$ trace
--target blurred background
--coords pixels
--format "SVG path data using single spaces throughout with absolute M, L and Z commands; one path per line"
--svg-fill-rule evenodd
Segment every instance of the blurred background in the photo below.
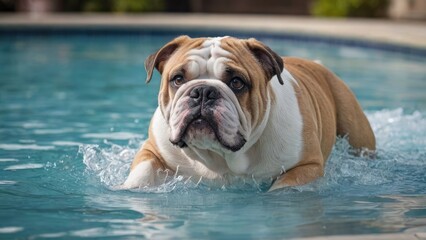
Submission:
M 253 14 L 269 14 L 313 16 L 326 17 L 352 17 L 375 18 L 407 19 L 426 20 L 426 0 L 235 0 L 231 1 L 227 0 L 122 0 L 0 0 L 0 12 L 7 12 L 36 13 L 40 14 L 56 12 L 104 12 L 127 13 L 165 12 L 198 13 L 230 13 Z

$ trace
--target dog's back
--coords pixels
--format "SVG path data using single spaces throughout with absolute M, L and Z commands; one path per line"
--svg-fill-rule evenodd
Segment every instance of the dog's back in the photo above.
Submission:
M 307 103 L 314 109 L 318 119 L 323 119 L 322 130 L 319 134 L 330 134 L 330 132 L 335 132 L 337 136 L 346 136 L 351 146 L 355 149 L 361 150 L 365 148 L 371 150 L 375 150 L 375 137 L 371 127 L 361 107 L 353 93 L 343 81 L 330 71 L 323 66 L 312 61 L 292 57 L 284 59 L 284 66 L 299 82 L 301 90 L 307 92 L 310 97 L 311 102 Z M 329 101 L 335 109 L 327 109 L 323 101 Z M 334 115 L 334 121 L 326 117 L 331 114 Z M 323 145 L 323 149 L 327 154 L 326 158 L 329 153 L 328 146 L 326 150 Z M 330 131 L 332 127 L 336 130 Z M 310 78 L 305 76 L 310 74 Z M 311 81 L 308 85 L 306 81 Z M 325 144 L 329 146 L 330 142 Z

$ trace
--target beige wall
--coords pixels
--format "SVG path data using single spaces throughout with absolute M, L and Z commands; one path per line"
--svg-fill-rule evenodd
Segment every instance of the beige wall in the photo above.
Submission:
M 397 19 L 421 19 L 426 20 L 426 0 L 391 0 L 391 3 L 388 11 L 389 17 Z

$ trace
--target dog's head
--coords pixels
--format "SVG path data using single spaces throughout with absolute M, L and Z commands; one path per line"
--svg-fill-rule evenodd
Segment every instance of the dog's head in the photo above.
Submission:
M 269 89 L 269 81 L 275 76 L 283 84 L 280 74 L 283 69 L 283 59 L 262 43 L 254 39 L 242 40 L 230 37 L 216 38 L 190 38 L 186 36 L 181 36 L 168 43 L 158 51 L 146 59 L 145 66 L 147 73 L 147 83 L 151 80 L 154 67 L 158 70 L 162 76 L 159 98 L 159 105 L 164 118 L 170 127 L 170 142 L 180 147 L 190 146 L 194 148 L 211 150 L 217 152 L 235 152 L 241 150 L 254 135 L 259 135 L 260 126 L 264 125 L 269 113 L 272 95 Z

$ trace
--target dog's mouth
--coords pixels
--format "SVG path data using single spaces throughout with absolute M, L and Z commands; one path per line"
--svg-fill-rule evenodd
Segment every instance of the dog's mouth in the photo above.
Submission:
M 216 133 L 215 129 L 209 121 L 202 117 L 200 117 L 195 119 L 188 124 L 186 128 L 187 128 L 186 130 L 191 127 L 197 130 L 210 129 Z
M 180 147 L 180 148 L 187 147 L 187 143 L 185 141 L 186 136 L 190 133 L 194 133 L 191 135 L 202 135 L 202 133 L 206 133 L 203 135 L 206 136 L 210 135 L 210 137 L 215 137 L 217 140 L 217 128 L 212 126 L 216 126 L 216 124 L 212 125 L 211 120 L 209 120 L 205 117 L 199 115 L 197 116 L 193 116 L 189 118 L 186 118 L 183 124 L 181 125 L 179 133 L 177 137 L 173 139 L 170 139 L 171 143 Z
M 208 140 L 220 143 L 221 146 L 230 151 L 235 152 L 241 149 L 245 145 L 246 141 L 241 134 L 237 132 L 236 136 L 226 136 L 226 133 L 221 132 L 217 121 L 212 118 L 207 117 L 200 115 L 196 116 L 193 116 L 186 119 L 179 129 L 179 133 L 176 138 L 170 139 L 171 143 L 181 148 L 187 147 L 191 143 L 205 140 L 209 141 Z M 236 139 L 230 142 L 229 139 Z

